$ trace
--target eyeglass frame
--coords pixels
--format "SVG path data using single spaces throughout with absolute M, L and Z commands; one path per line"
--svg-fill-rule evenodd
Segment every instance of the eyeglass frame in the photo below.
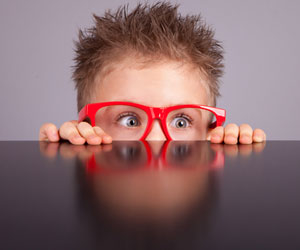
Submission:
M 141 109 L 147 114 L 148 118 L 147 126 L 143 135 L 139 140 L 143 141 L 147 137 L 151 130 L 154 120 L 158 119 L 161 127 L 168 141 L 169 140 L 173 140 L 169 133 L 167 126 L 167 122 L 166 120 L 169 113 L 173 111 L 178 109 L 189 108 L 196 108 L 206 110 L 211 112 L 215 115 L 216 121 L 212 123 L 209 127 L 214 128 L 220 126 L 222 126 L 226 119 L 226 110 L 220 108 L 203 105 L 192 104 L 188 104 L 178 105 L 166 107 L 153 107 L 131 102 L 113 101 L 112 102 L 108 102 L 92 103 L 85 105 L 80 111 L 78 115 L 78 122 L 81 122 L 89 118 L 92 127 L 96 126 L 95 125 L 95 117 L 98 110 L 104 107 L 111 106 L 122 105 L 129 106 Z

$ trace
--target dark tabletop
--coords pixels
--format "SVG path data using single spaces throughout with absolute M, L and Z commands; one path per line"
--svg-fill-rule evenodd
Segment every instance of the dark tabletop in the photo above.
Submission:
M 115 142 L 111 145 L 99 146 L 77 146 L 66 143 L 52 143 L 32 141 L 1 141 L 0 146 L 0 249 L 300 249 L 300 196 L 300 141 L 270 141 L 248 145 L 214 145 L 207 142 L 155 142 L 149 144 L 144 142 Z

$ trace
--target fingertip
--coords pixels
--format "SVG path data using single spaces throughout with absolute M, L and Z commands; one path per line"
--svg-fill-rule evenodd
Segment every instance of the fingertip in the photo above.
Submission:
M 233 135 L 226 135 L 224 139 L 224 143 L 227 144 L 232 145 L 237 144 L 238 140 L 237 142 L 237 137 Z
M 217 127 L 211 131 L 210 134 L 210 141 L 213 143 L 222 143 L 224 138 L 224 128 L 222 127 Z
M 239 130 L 239 126 L 237 124 L 233 123 L 230 123 L 226 125 L 225 130 L 231 129 L 238 130 Z
M 52 123 L 45 123 L 40 127 L 39 136 L 39 140 L 42 141 L 50 141 L 54 140 L 55 142 L 55 136 L 51 135 L 54 133 L 54 134 L 57 133 L 57 129 L 55 125 Z
M 253 135 L 253 141 L 256 142 L 260 142 L 258 143 L 265 141 L 266 139 L 266 135 L 264 131 L 260 129 L 255 129 Z
M 223 142 L 223 138 L 220 136 L 216 134 L 212 134 L 210 139 L 211 143 L 222 143 Z
M 72 136 L 69 140 L 72 144 L 77 145 L 83 145 L 86 141 L 84 138 L 78 135 L 73 135 L 75 136 Z
M 46 135 L 49 141 L 52 142 L 58 142 L 59 140 L 58 130 L 57 129 L 55 125 L 54 124 L 50 124 L 46 129 Z
M 248 124 L 244 123 L 240 125 L 240 129 L 251 130 L 252 130 L 252 127 Z
M 103 143 L 105 144 L 109 144 L 112 143 L 112 137 L 108 135 L 104 135 L 102 139 L 103 139 Z
M 60 139 L 57 131 L 51 131 L 49 134 L 49 140 L 52 142 L 58 142 L 59 140 Z
M 243 135 L 239 138 L 239 142 L 242 144 L 252 144 L 253 140 L 252 142 L 252 136 L 247 135 Z
M 258 143 L 263 142 L 264 138 L 263 140 L 263 137 L 259 136 L 254 136 L 253 139 L 253 141 Z
M 92 135 L 87 138 L 87 143 L 90 145 L 100 145 L 102 141 L 101 137 L 100 137 L 96 135 Z

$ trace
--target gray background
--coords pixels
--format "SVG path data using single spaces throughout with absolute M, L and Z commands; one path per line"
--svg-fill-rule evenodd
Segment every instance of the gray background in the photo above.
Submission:
M 207 23 L 213 26 L 216 31 L 216 38 L 222 41 L 226 52 L 225 59 L 225 74 L 222 80 L 221 92 L 222 96 L 218 101 L 217 106 L 227 109 L 227 122 L 248 123 L 255 128 L 259 127 L 265 130 L 269 139 L 292 140 L 300 140 L 299 83 L 300 1 L 250 0 L 245 1 L 235 0 L 182 0 L 180 10 L 184 14 L 194 14 L 201 13 Z M 137 1 L 128 1 L 114 0 L 106 1 L 86 0 L 82 1 L 60 0 L 45 1 L 39 0 L 1 0 L 0 5 L 0 103 L 1 124 L 0 129 L 0 140 L 37 140 L 40 125 L 45 122 L 52 122 L 59 126 L 65 121 L 76 118 L 76 95 L 71 78 L 74 52 L 73 41 L 77 39 L 78 29 L 92 26 L 92 13 L 101 14 L 108 8 L 115 8 L 121 4 L 128 3 L 133 8 Z

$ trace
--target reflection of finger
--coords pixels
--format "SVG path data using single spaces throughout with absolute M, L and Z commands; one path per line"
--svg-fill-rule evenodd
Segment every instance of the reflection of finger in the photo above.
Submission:
M 252 142 L 253 130 L 250 125 L 246 124 L 242 124 L 241 126 L 240 124 L 239 138 L 239 142 L 242 144 L 251 144 Z
M 72 122 L 66 122 L 60 127 L 59 132 L 59 133 L 61 137 L 62 138 L 69 141 L 73 144 L 77 145 L 81 145 L 85 143 L 85 139 L 82 137 L 80 135 L 75 124 Z
M 224 152 L 226 156 L 236 157 L 238 154 L 238 146 L 236 145 L 231 145 L 227 144 L 225 145 L 224 146 Z
M 87 145 L 87 151 L 91 152 L 92 153 L 97 153 L 101 152 L 103 147 L 101 146 L 103 145 L 96 145 L 98 146 L 94 145 Z
M 266 140 L 266 135 L 264 131 L 260 129 L 255 129 L 253 133 L 253 141 L 256 142 L 262 142 Z
M 97 145 L 87 145 L 87 151 L 92 152 L 90 153 L 94 153 L 96 154 L 102 152 L 108 152 L 112 149 L 112 145 L 110 144 L 101 144 L 103 145 L 98 146 L 100 145 L 95 146 Z
M 223 143 L 224 135 L 224 128 L 220 126 L 221 127 L 216 127 L 215 129 L 211 130 L 210 135 L 210 141 L 213 143 Z
M 49 143 L 44 141 L 40 141 L 39 144 L 40 151 L 43 155 L 46 151 Z
M 261 142 L 263 143 L 253 143 L 253 150 L 255 153 L 259 153 L 263 151 L 266 145 L 266 141 Z
M 105 144 L 107 145 L 102 145 L 102 148 L 103 152 L 110 152 L 112 149 L 112 144 Z
M 227 144 L 237 144 L 238 140 L 239 131 L 239 127 L 235 124 L 229 124 L 225 127 L 225 131 L 224 142 Z
M 48 141 L 55 142 L 59 141 L 59 136 L 57 127 L 54 124 L 50 123 L 46 123 L 42 125 L 39 132 L 39 140 L 42 141 Z
M 85 150 L 85 145 L 74 145 L 67 143 L 62 143 L 60 149 L 60 156 L 61 154 L 62 158 L 69 159 L 76 157 L 81 151 Z
M 252 154 L 253 148 L 253 144 L 240 144 L 238 148 L 239 150 L 239 154 L 243 156 L 250 156 Z
M 90 159 L 90 158 L 93 154 L 92 152 L 87 150 L 85 150 L 81 151 L 78 155 L 78 158 L 81 162 L 86 163 L 86 161 Z
M 40 152 L 45 156 L 49 158 L 55 158 L 57 154 L 58 150 L 60 144 L 58 143 L 53 143 L 41 141 L 39 143 L 40 148 Z
M 223 152 L 224 150 L 224 144 L 210 144 L 211 149 L 216 152 Z

